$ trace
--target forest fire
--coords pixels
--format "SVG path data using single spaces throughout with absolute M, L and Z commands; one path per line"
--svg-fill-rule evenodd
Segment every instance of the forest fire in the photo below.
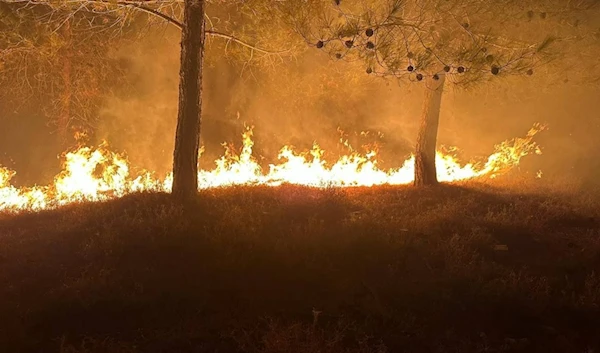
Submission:
M 202 189 L 240 185 L 270 185 L 293 184 L 319 188 L 328 187 L 345 187 L 407 184 L 413 181 L 414 171 L 414 157 L 410 157 L 398 169 L 382 170 L 377 165 L 376 153 L 372 151 L 362 154 L 355 152 L 342 156 L 334 164 L 328 165 L 323 158 L 324 152 L 316 143 L 309 152 L 299 153 L 288 146 L 281 148 L 278 158 L 283 162 L 270 165 L 268 172 L 263 170 L 253 155 L 252 129 L 247 129 L 243 136 L 243 148 L 239 154 L 227 147 L 223 156 L 215 161 L 216 167 L 212 170 L 200 170 L 198 189 Z M 104 144 L 97 148 L 83 147 L 66 154 L 63 170 L 56 176 L 52 185 L 18 188 L 9 183 L 15 171 L 0 167 L 0 212 L 49 209 L 72 203 L 84 201 L 99 201 L 117 198 L 130 193 L 146 191 L 171 192 L 172 175 L 159 179 L 149 172 L 136 176 L 131 174 L 127 158 L 112 151 Z M 541 154 L 539 147 L 532 139 L 545 126 L 535 125 L 525 137 L 512 139 L 497 145 L 485 163 L 470 163 L 462 165 L 455 156 L 437 152 L 437 171 L 439 182 L 450 182 L 483 177 L 492 178 L 505 172 L 518 165 L 522 157 L 533 153 Z

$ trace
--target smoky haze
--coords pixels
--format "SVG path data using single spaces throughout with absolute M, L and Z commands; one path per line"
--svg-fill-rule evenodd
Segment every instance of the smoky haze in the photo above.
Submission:
M 204 85 L 201 143 L 205 148 L 201 164 L 204 169 L 213 169 L 215 159 L 223 154 L 222 142 L 233 143 L 239 148 L 245 124 L 254 126 L 255 155 L 264 166 L 277 161 L 277 153 L 283 145 L 289 144 L 306 151 L 317 141 L 326 151 L 326 160 L 335 160 L 339 154 L 347 151 L 339 146 L 341 129 L 355 149 L 361 150 L 362 144 L 379 143 L 381 167 L 399 167 L 412 151 L 418 126 L 423 94 L 420 84 L 399 84 L 395 81 L 369 76 L 360 64 L 334 60 L 312 48 L 296 57 L 270 66 L 248 65 L 225 58 L 220 46 L 214 44 L 208 47 Z M 483 85 L 468 91 L 449 87 L 444 94 L 438 144 L 459 147 L 463 161 L 491 154 L 495 144 L 507 139 L 524 135 L 536 122 L 547 123 L 549 128 L 535 139 L 542 145 L 544 155 L 525 158 L 521 167 L 523 172 L 534 173 L 541 168 L 546 177 L 572 178 L 592 182 L 598 177 L 600 166 L 595 153 L 600 146 L 595 136 L 600 132 L 600 91 L 599 87 L 546 78 L 542 72 L 533 76 Z M 122 59 L 127 68 L 127 80 L 130 84 L 108 94 L 101 109 L 98 129 L 94 141 L 107 140 L 112 149 L 127 154 L 134 170 L 144 169 L 164 174 L 171 168 L 178 95 L 179 34 L 176 30 L 146 34 L 140 41 L 117 48 L 113 54 Z M 50 131 L 41 124 L 37 128 L 19 125 L 17 116 L 7 120 L 0 137 L 4 166 L 11 159 L 11 166 L 28 181 L 47 182 L 49 171 L 58 171 L 57 149 L 19 142 L 43 138 L 45 146 L 52 146 Z
M 208 47 L 203 98 L 204 107 L 201 138 L 205 150 L 202 160 L 202 168 L 212 168 L 214 160 L 223 154 L 223 141 L 240 147 L 244 124 L 254 126 L 255 156 L 265 164 L 275 162 L 280 147 L 289 144 L 300 150 L 308 150 L 315 141 L 325 149 L 330 161 L 346 151 L 339 146 L 340 128 L 354 147 L 360 151 L 363 144 L 377 142 L 380 148 L 380 158 L 384 167 L 399 167 L 412 150 L 418 125 L 423 93 L 419 83 L 400 86 L 393 80 L 368 76 L 360 64 L 333 60 L 312 48 L 292 61 L 286 61 L 273 67 L 255 66 L 246 67 L 223 57 L 219 47 Z M 544 150 L 544 155 L 525 158 L 523 166 L 524 171 L 534 172 L 541 168 L 547 176 L 572 177 L 591 177 L 598 174 L 598 165 L 592 157 L 598 145 L 594 136 L 600 129 L 598 87 L 546 78 L 544 72 L 532 77 L 511 79 L 495 83 L 485 84 L 467 91 L 450 86 L 443 97 L 439 144 L 459 147 L 465 160 L 490 154 L 495 144 L 507 139 L 524 135 L 535 122 L 547 123 L 549 129 L 537 137 Z M 167 32 L 161 40 L 149 35 L 144 42 L 120 49 L 120 53 L 131 65 L 132 94 L 111 96 L 103 110 L 100 136 L 107 139 L 116 149 L 126 151 L 134 166 L 163 173 L 169 170 L 171 163 L 178 91 L 179 32 Z

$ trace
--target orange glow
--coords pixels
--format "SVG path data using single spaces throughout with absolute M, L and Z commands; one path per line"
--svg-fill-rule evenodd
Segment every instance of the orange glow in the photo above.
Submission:
M 365 153 L 352 152 L 339 158 L 334 164 L 327 164 L 323 158 L 324 152 L 316 143 L 309 152 L 299 153 L 287 145 L 282 148 L 278 156 L 280 163 L 269 166 L 266 171 L 261 168 L 252 153 L 253 144 L 252 129 L 247 129 L 243 135 L 243 147 L 239 156 L 226 146 L 224 156 L 215 161 L 215 169 L 199 171 L 199 189 L 240 185 L 280 185 L 286 183 L 320 188 L 407 184 L 413 182 L 414 170 L 414 156 L 409 157 L 398 169 L 383 170 L 378 167 L 376 151 Z M 9 183 L 15 172 L 0 166 L 0 211 L 16 212 L 24 210 L 37 210 L 53 208 L 76 202 L 87 201 L 100 201 L 119 197 L 134 192 L 149 191 L 170 192 L 172 182 L 172 174 L 162 179 L 154 177 L 152 173 L 132 176 L 126 157 L 112 151 L 104 144 L 96 148 L 84 147 L 66 154 L 63 170 L 56 176 L 52 185 L 26 188 L 16 188 Z M 532 139 L 540 131 L 544 130 L 544 126 L 536 124 L 525 137 L 509 140 L 497 145 L 485 163 L 475 163 L 461 164 L 456 157 L 438 152 L 436 157 L 438 180 L 442 182 L 450 182 L 484 177 L 493 178 L 506 172 L 518 165 L 522 157 L 532 154 L 541 154 L 539 146 Z

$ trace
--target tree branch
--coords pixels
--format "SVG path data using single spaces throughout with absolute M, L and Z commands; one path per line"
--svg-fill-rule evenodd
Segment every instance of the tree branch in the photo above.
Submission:
M 272 51 L 265 49 L 260 48 L 244 41 L 232 35 L 213 30 L 205 30 L 205 34 L 235 42 L 239 44 L 252 50 L 254 50 L 264 54 L 282 54 L 290 51 L 289 49 L 280 51 Z M 135 2 L 131 1 L 124 1 L 122 2 L 117 2 L 117 5 L 131 7 L 158 17 L 172 24 L 181 30 L 183 28 L 183 24 L 174 18 L 163 13 L 157 10 L 152 9 Z M 105 3 L 108 1 L 104 0 L 90 0 L 93 1 L 97 1 Z
M 109 0 L 70 0 L 70 2 L 83 3 L 96 3 L 109 6 L 111 5 L 132 8 L 159 18 L 173 25 L 181 30 L 183 28 L 183 24 L 175 18 L 155 9 L 148 7 L 142 4 L 160 3 L 157 1 L 146 1 L 140 0 L 136 1 L 128 0 L 114 2 Z M 258 47 L 232 35 L 210 29 L 205 31 L 206 34 L 212 36 L 217 37 L 231 41 L 257 52 L 269 55 L 280 55 L 291 51 L 289 49 L 278 51 L 273 51 Z M 0 2 L 16 4 L 17 3 L 23 3 L 37 5 L 51 5 L 49 0 L 0 0 Z
M 264 54 L 281 54 L 286 53 L 290 51 L 290 49 L 279 51 L 272 51 L 260 48 L 246 42 L 234 36 L 224 33 L 213 30 L 206 30 L 205 33 L 214 37 L 218 37 L 232 41 L 250 49 L 260 52 Z
M 181 30 L 183 28 L 183 24 L 176 19 L 161 12 L 145 6 L 138 4 L 140 3 L 129 1 L 123 1 L 115 3 L 116 5 L 126 7 L 130 7 L 149 14 L 160 18 L 166 21 Z M 109 2 L 104 0 L 87 0 L 93 2 L 99 2 L 109 4 L 113 4 Z

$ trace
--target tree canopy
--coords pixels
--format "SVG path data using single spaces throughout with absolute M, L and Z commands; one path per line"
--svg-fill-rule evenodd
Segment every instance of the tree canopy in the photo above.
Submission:
M 366 2 L 337 1 L 332 5 L 326 6 L 329 1 L 312 0 L 323 8 L 322 15 L 316 17 L 307 15 L 295 17 L 295 26 L 310 44 L 339 60 L 358 60 L 363 62 L 367 73 L 380 76 L 397 78 L 403 81 L 421 81 L 428 77 L 439 80 L 439 74 L 446 74 L 452 83 L 468 86 L 494 76 L 531 75 L 540 67 L 563 56 L 568 44 L 594 34 L 593 28 L 584 28 L 588 11 L 598 7 L 597 0 L 570 2 L 550 0 L 536 1 L 504 0 L 500 1 L 462 0 L 377 0 Z

